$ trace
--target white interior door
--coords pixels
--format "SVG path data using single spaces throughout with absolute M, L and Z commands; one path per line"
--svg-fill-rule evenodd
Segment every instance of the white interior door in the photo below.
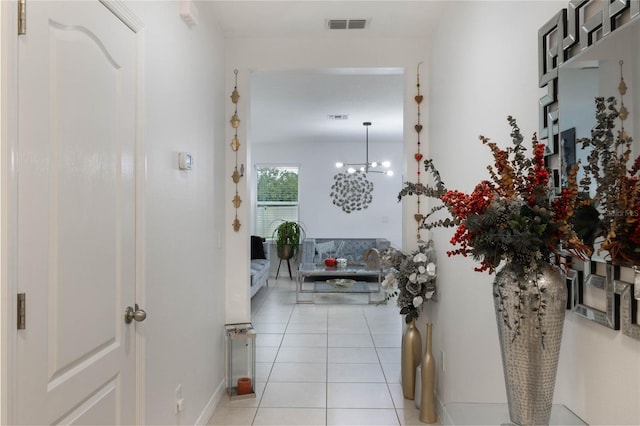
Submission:
M 27 5 L 27 34 L 19 37 L 19 85 L 17 278 L 18 291 L 26 294 L 26 329 L 18 331 L 16 392 L 14 396 L 15 422 L 21 424 L 135 424 L 135 347 L 136 321 L 125 324 L 125 308 L 135 305 L 135 203 L 136 35 L 103 4 L 96 1 L 29 1 Z

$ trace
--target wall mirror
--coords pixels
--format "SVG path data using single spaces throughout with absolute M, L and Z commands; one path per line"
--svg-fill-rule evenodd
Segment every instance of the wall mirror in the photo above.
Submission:
M 624 102 L 631 114 L 625 122 L 625 129 L 634 139 L 634 150 L 640 153 L 640 136 L 635 130 L 640 120 L 636 106 L 640 104 L 640 66 L 637 47 L 640 43 L 640 21 L 636 20 L 622 27 L 618 31 L 571 58 L 559 66 L 558 79 L 559 126 L 562 182 L 565 182 L 568 168 L 577 161 L 585 162 L 588 152 L 576 146 L 575 141 L 590 136 L 591 129 L 595 126 L 595 110 L 594 97 L 599 96 L 606 97 L 615 96 L 620 107 L 621 99 L 618 86 L 623 75 L 628 89 L 624 97 Z M 592 189 L 591 196 L 595 195 Z
M 572 164 L 578 161 L 584 162 L 588 154 L 575 141 L 588 136 L 596 123 L 594 98 L 615 96 L 620 106 L 618 87 L 622 74 L 628 88 L 623 100 L 630 113 L 624 124 L 626 130 L 634 139 L 634 158 L 640 151 L 640 105 L 640 60 L 637 48 L 640 42 L 640 0 L 573 0 L 541 27 L 538 34 L 539 46 L 539 84 L 548 91 L 540 100 L 540 137 L 547 142 L 547 161 L 554 174 L 554 184 L 557 190 L 566 182 L 567 171 Z M 576 259 L 571 260 L 572 310 L 578 315 L 612 329 L 620 329 L 629 337 L 640 339 L 638 308 L 640 297 L 640 271 L 636 268 L 621 268 L 608 265 L 604 258 L 595 254 L 589 262 L 581 262 Z

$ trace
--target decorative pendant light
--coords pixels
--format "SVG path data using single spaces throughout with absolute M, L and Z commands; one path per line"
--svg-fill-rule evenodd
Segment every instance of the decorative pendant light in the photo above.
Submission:
M 372 122 L 363 122 L 366 129 L 366 151 L 365 162 L 361 163 L 346 163 L 340 162 L 336 163 L 336 167 L 341 169 L 346 167 L 346 170 L 335 175 L 330 195 L 333 199 L 333 204 L 341 208 L 344 212 L 349 213 L 360 210 L 367 209 L 372 200 L 373 183 L 367 177 L 367 173 L 381 173 L 389 176 L 393 176 L 393 171 L 389 169 L 390 165 L 388 161 L 383 162 L 369 161 L 368 135 L 368 129 Z M 379 170 L 378 167 L 383 168 L 387 170 Z
M 381 173 L 389 176 L 393 176 L 393 171 L 389 169 L 390 165 L 390 161 L 376 162 L 377 161 L 369 162 L 368 129 L 371 126 L 372 122 L 362 122 L 366 129 L 366 155 L 364 163 L 349 163 L 337 162 L 336 167 L 341 169 L 347 166 L 346 173 L 353 174 L 358 170 L 364 174 L 371 173 Z M 378 167 L 381 167 L 388 170 L 379 170 Z

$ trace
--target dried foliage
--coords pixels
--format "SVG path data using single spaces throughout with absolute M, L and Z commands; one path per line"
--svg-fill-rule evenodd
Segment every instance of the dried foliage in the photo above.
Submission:
M 577 166 L 572 169 L 568 179 L 568 185 L 555 197 L 550 182 L 550 173 L 544 162 L 545 144 L 539 143 L 534 132 L 531 142 L 532 148 L 531 155 L 527 155 L 527 148 L 523 145 L 524 138 L 514 118 L 509 115 L 508 120 L 511 130 L 512 145 L 503 150 L 486 136 L 480 136 L 480 141 L 490 149 L 493 155 L 493 164 L 487 166 L 489 178 L 478 183 L 470 194 L 446 188 L 438 171 L 431 160 L 425 160 L 425 170 L 433 176 L 434 185 L 406 183 L 397 199 L 412 195 L 421 195 L 441 200 L 422 219 L 421 227 L 427 229 L 438 227 L 456 227 L 455 233 L 450 241 L 455 248 L 447 252 L 448 256 L 456 255 L 471 256 L 481 264 L 475 270 L 493 273 L 502 262 L 511 265 L 514 272 L 522 276 L 518 292 L 520 299 L 530 294 L 538 298 L 531 313 L 541 324 L 547 305 L 545 294 L 544 280 L 538 280 L 545 263 L 549 262 L 552 254 L 562 249 L 567 249 L 582 257 L 590 255 L 589 248 L 580 241 L 570 223 L 576 209 L 580 204 L 578 186 L 576 180 Z M 518 335 L 520 327 L 527 314 L 520 309 L 516 314 L 516 321 L 511 321 L 506 315 L 506 290 L 494 286 L 494 296 L 498 299 L 505 323 Z M 447 210 L 449 217 L 434 220 L 433 215 L 443 208 Z
M 508 121 L 511 127 L 512 146 L 503 149 L 486 137 L 480 136 L 481 142 L 491 150 L 495 164 L 487 166 L 489 178 L 478 183 L 472 193 L 466 194 L 456 190 L 447 190 L 431 159 L 425 161 L 425 171 L 430 173 L 434 181 L 433 185 L 406 183 L 399 195 L 399 199 L 409 195 L 421 195 L 439 199 L 443 203 L 433 207 L 423 219 L 421 227 L 427 229 L 438 227 L 456 227 L 451 242 L 456 249 L 447 252 L 449 256 L 456 255 L 471 256 L 481 264 L 476 270 L 493 272 L 502 261 L 511 263 L 522 269 L 523 273 L 535 272 L 543 262 L 547 262 L 551 254 L 563 247 L 578 253 L 588 251 L 587 247 L 578 239 L 569 222 L 579 204 L 575 168 L 569 177 L 569 185 L 555 198 L 549 182 L 550 174 L 544 163 L 545 144 L 539 143 L 535 134 L 532 138 L 532 155 L 528 156 L 523 137 L 515 119 L 509 116 Z M 433 213 L 446 208 L 450 217 L 433 221 Z
M 585 241 L 593 248 L 597 237 L 602 237 L 602 243 L 598 250 L 607 251 L 613 263 L 640 265 L 640 187 L 639 183 L 640 155 L 632 161 L 632 139 L 621 126 L 616 132 L 616 121 L 619 117 L 621 124 L 626 117 L 621 117 L 614 97 L 604 98 L 598 96 L 595 100 L 596 110 L 596 125 L 591 132 L 591 138 L 578 139 L 583 149 L 590 150 L 584 169 L 586 177 L 579 182 L 584 194 L 589 194 L 590 186 L 595 183 L 595 196 L 591 198 L 585 196 L 574 226 L 585 237 Z

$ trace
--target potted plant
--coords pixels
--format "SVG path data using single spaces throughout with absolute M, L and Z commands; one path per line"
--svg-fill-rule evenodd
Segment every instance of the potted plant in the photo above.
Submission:
M 299 222 L 291 221 L 283 221 L 275 228 L 271 238 L 275 241 L 278 256 L 280 259 L 287 260 L 293 258 L 298 252 L 301 240 L 303 239 L 305 234 L 304 229 Z

